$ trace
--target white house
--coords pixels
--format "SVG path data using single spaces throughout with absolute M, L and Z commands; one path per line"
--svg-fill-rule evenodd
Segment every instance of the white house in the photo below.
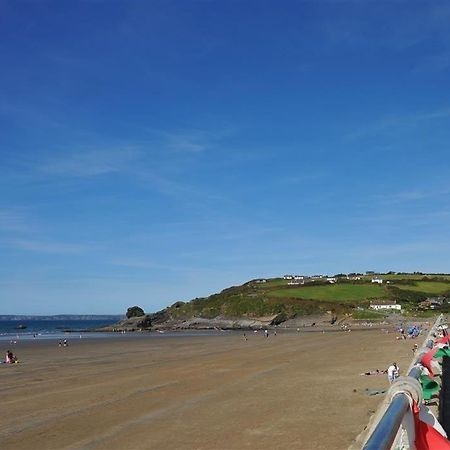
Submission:
M 396 301 L 389 301 L 377 300 L 379 301 L 375 301 L 371 302 L 370 307 L 371 308 L 375 310 L 396 310 L 400 311 L 401 309 L 401 305 L 396 303 Z
M 285 275 L 282 277 L 286 280 L 292 280 L 293 278 L 293 276 L 291 275 Z
M 379 278 L 372 278 L 371 282 L 374 283 L 382 284 L 383 282 L 383 280 Z

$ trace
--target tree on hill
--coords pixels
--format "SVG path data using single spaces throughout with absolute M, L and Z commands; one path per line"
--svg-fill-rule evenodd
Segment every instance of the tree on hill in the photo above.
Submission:
M 134 317 L 140 317 L 145 315 L 145 313 L 143 309 L 138 306 L 132 306 L 134 307 L 129 307 L 127 310 L 126 316 L 128 319 Z

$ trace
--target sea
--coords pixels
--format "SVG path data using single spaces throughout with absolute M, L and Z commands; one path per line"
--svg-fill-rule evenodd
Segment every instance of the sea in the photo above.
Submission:
M 179 337 L 202 336 L 218 336 L 224 333 L 232 333 L 232 331 L 220 330 L 194 330 L 172 331 L 158 331 L 147 333 L 138 334 L 134 333 L 125 333 L 127 334 L 108 332 L 97 332 L 96 329 L 117 323 L 117 319 L 114 321 L 102 319 L 66 320 L 34 320 L 0 320 L 0 341 L 9 341 L 15 343 L 25 340 L 59 339 L 82 338 L 120 338 L 127 337 L 160 338 Z
M 112 320 L 101 320 L 97 319 L 81 320 L 14 320 L 0 321 L 0 340 L 34 339 L 57 338 L 67 337 L 67 335 L 72 335 L 81 336 L 88 334 L 92 337 L 104 335 L 106 333 L 91 333 L 96 329 L 112 324 Z

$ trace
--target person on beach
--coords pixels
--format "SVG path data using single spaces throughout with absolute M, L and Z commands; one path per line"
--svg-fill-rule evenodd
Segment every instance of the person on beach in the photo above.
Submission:
M 387 372 L 389 382 L 392 383 L 394 382 L 397 377 L 398 379 L 399 373 L 399 368 L 396 362 L 392 362 L 394 363 L 388 367 Z
M 10 350 L 9 349 L 6 353 L 5 359 L 5 363 L 8 364 L 12 364 L 18 362 L 17 357 L 16 358 Z
M 366 375 L 364 376 L 381 375 L 387 373 L 387 370 L 381 370 L 377 369 L 375 370 L 364 372 L 360 374 L 361 376 Z
M 66 339 L 64 339 L 63 344 L 64 347 L 67 347 L 68 345 L 68 343 Z

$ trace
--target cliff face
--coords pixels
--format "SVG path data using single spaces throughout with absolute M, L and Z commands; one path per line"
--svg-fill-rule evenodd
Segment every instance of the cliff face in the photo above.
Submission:
M 248 318 L 243 317 L 239 318 L 233 318 L 220 316 L 212 318 L 196 317 L 177 318 L 170 315 L 166 309 L 154 314 L 148 314 L 144 316 L 123 320 L 114 325 L 103 328 L 99 331 L 125 331 L 129 332 L 138 331 L 186 330 L 190 329 L 195 330 L 205 330 L 222 329 L 226 330 L 253 329 L 259 329 L 278 325 L 282 327 L 293 328 L 308 326 L 315 324 L 319 326 L 330 326 L 332 315 L 328 314 L 311 315 L 292 318 L 280 322 L 277 315 Z
M 144 316 L 128 318 L 120 321 L 115 324 L 104 327 L 98 330 L 101 331 L 109 332 L 114 331 L 140 331 L 147 330 L 151 329 L 152 323 L 151 325 L 150 315 L 144 315 Z

